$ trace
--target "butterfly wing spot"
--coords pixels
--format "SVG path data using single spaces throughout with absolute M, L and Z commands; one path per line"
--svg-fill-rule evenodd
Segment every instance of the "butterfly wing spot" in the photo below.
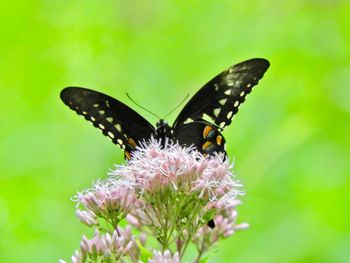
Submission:
M 109 101 L 107 99 L 105 102 L 107 107 L 109 108 L 110 106 Z
M 208 141 L 204 143 L 202 147 L 203 151 L 207 151 L 206 150 L 210 145 L 212 145 L 212 142 Z
M 131 156 L 130 157 L 130 152 L 126 151 L 124 152 L 124 156 L 126 160 L 130 160 Z
M 228 82 L 227 83 L 228 86 L 233 86 L 234 84 L 234 82 L 230 81 Z
M 91 115 L 90 120 L 94 122 L 95 121 L 97 120 L 92 116 Z
M 88 113 L 86 111 L 82 111 L 82 114 L 85 115 Z
M 242 97 L 246 94 L 245 93 L 243 90 L 240 94 L 240 97 Z
M 114 139 L 114 134 L 112 132 L 108 132 L 108 136 L 112 139 Z
M 128 144 L 134 148 L 136 148 L 137 145 L 135 141 L 131 138 L 129 138 L 127 142 L 128 142 Z
M 121 139 L 117 139 L 117 143 L 122 146 L 123 145 L 123 141 Z
M 118 130 L 116 131 L 120 132 L 122 131 L 120 124 L 117 124 L 113 126 Z
M 248 83 L 246 87 L 249 88 L 251 87 L 251 83 Z
M 224 94 L 228 95 L 228 97 L 231 93 L 231 89 L 229 89 L 225 91 Z
M 227 117 L 227 119 L 230 119 L 233 115 L 233 111 L 229 111 L 231 112 L 228 112 Z
M 216 137 L 216 141 L 218 145 L 221 145 L 222 141 L 222 137 L 223 136 L 219 135 Z
M 235 107 L 237 107 L 239 105 L 239 101 L 237 101 L 239 100 L 235 101 L 234 106 Z
M 105 112 L 104 110 L 100 110 L 99 112 L 102 116 Z
M 227 124 L 225 122 L 221 122 L 219 126 L 222 130 L 225 126 Z
M 219 90 L 219 86 L 216 84 L 214 84 L 215 88 L 215 91 L 218 91 Z
M 113 117 L 107 117 L 106 120 L 110 123 L 114 122 L 113 121 Z
M 99 105 L 100 104 L 95 103 L 97 104 L 93 104 L 93 107 L 97 108 Z
M 222 105 L 224 105 L 226 103 L 227 99 L 225 98 L 220 100 L 219 99 L 219 103 Z
M 213 113 L 215 117 L 218 117 L 219 113 L 220 115 L 220 110 L 222 109 L 219 108 L 215 108 L 217 109 L 214 109 Z
M 209 125 L 205 126 L 205 127 L 203 131 L 203 137 L 204 139 L 208 137 L 208 134 L 214 129 L 210 126 Z
M 188 117 L 184 123 L 185 124 L 187 124 L 193 122 L 193 119 L 189 118 Z
M 99 124 L 99 126 L 103 131 L 105 128 L 106 127 L 102 124 Z

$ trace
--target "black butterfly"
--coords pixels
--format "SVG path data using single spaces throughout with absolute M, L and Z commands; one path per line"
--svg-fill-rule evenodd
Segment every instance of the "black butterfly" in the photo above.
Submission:
M 204 154 L 210 154 L 222 152 L 226 154 L 225 149 L 225 140 L 221 132 L 224 128 L 230 124 L 233 116 L 237 113 L 240 104 L 244 102 L 246 96 L 263 76 L 269 66 L 269 61 L 255 58 L 242 62 L 231 67 L 219 74 L 200 89 L 184 107 L 171 127 L 161 118 L 155 127 L 135 111 L 118 100 L 99 92 L 84 88 L 74 87 L 68 87 L 62 90 L 60 96 L 64 103 L 86 119 L 92 122 L 94 126 L 102 130 L 103 134 L 109 137 L 113 143 L 118 144 L 124 151 L 125 159 L 129 160 L 133 152 L 141 141 L 153 137 L 164 142 L 169 139 L 176 141 L 181 145 L 193 146 Z

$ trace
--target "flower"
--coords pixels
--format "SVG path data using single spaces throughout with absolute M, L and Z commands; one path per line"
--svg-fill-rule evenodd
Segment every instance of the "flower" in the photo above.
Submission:
M 131 228 L 129 227 L 125 229 L 119 228 L 112 233 L 100 234 L 96 228 L 95 233 L 92 239 L 89 239 L 85 236 L 83 236 L 80 245 L 80 251 L 76 251 L 72 258 L 72 263 L 93 262 L 119 262 L 120 259 L 125 256 L 129 256 L 133 262 L 137 262 L 139 255 L 139 250 L 135 241 L 131 234 Z M 65 262 L 62 259 L 61 262 Z
M 126 181 L 120 180 L 106 179 L 108 180 L 100 180 L 95 183 L 92 188 L 78 193 L 74 198 L 78 205 L 77 206 L 82 206 L 86 210 L 78 209 L 76 213 L 77 217 L 85 224 L 89 226 L 98 225 L 96 218 L 98 217 L 106 219 L 108 222 L 112 223 L 113 227 L 115 228 L 121 219 L 125 218 L 132 208 L 135 201 L 135 195 L 131 186 Z
M 128 216 L 128 221 L 137 227 L 147 226 L 156 237 L 163 247 L 167 248 L 171 239 L 182 238 L 182 234 L 185 229 L 189 232 L 188 237 L 194 236 L 199 227 L 204 225 L 220 211 L 218 204 L 224 204 L 228 207 L 232 200 L 237 200 L 237 196 L 242 194 L 241 185 L 231 172 L 232 166 L 229 162 L 218 155 L 205 157 L 194 148 L 181 146 L 168 141 L 163 147 L 160 142 L 153 139 L 147 143 L 143 143 L 133 154 L 131 159 L 126 166 L 118 166 L 111 174 L 112 178 L 124 181 L 131 185 L 138 201 Z
M 191 242 L 197 247 L 198 255 L 196 262 L 214 245 L 221 239 L 229 237 L 237 230 L 246 228 L 247 224 L 236 224 L 237 216 L 236 206 L 240 203 L 238 197 L 243 194 L 240 183 L 231 172 L 233 166 L 227 159 L 220 155 L 204 156 L 193 147 L 184 147 L 172 142 L 166 142 L 164 146 L 160 141 L 152 140 L 142 143 L 133 154 L 130 161 L 125 165 L 118 165 L 109 175 L 108 179 L 96 181 L 90 189 L 77 193 L 73 200 L 77 202 L 76 215 L 83 224 L 96 228 L 93 238 L 89 239 L 83 235 L 80 245 L 80 250 L 76 251 L 72 257 L 72 262 L 76 263 L 87 262 L 138 262 L 142 259 L 148 258 L 148 263 L 178 263 Z M 157 241 L 161 251 L 154 250 L 153 254 L 147 250 L 146 244 L 153 244 Z M 214 219 L 215 228 L 210 228 L 206 225 Z M 120 223 L 124 219 L 126 227 L 121 229 Z
M 164 251 L 163 253 L 155 250 L 153 253 L 153 258 L 148 261 L 148 263 L 178 263 L 180 262 L 179 253 L 177 252 L 172 256 L 171 252 L 168 250 Z

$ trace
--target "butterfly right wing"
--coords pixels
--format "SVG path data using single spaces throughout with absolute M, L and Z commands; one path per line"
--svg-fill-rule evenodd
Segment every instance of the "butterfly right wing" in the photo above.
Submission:
M 77 87 L 67 87 L 61 91 L 60 97 L 64 103 L 78 114 L 83 116 L 86 120 L 91 121 L 93 125 L 101 130 L 103 134 L 110 138 L 112 142 L 120 146 L 124 151 L 125 155 L 125 159 L 130 159 L 130 154 L 142 140 L 150 138 L 155 131 L 153 126 L 139 114 L 123 103 L 105 94 L 89 89 Z
M 210 117 L 214 124 L 222 130 L 231 123 L 233 116 L 238 112 L 238 108 L 245 100 L 246 95 L 250 93 L 255 85 L 257 85 L 259 81 L 263 76 L 269 66 L 269 62 L 267 60 L 258 58 L 248 60 L 232 66 L 215 77 L 202 87 L 191 99 L 185 106 L 178 116 L 173 125 L 174 128 L 183 124 L 186 123 L 203 118 L 207 115 Z

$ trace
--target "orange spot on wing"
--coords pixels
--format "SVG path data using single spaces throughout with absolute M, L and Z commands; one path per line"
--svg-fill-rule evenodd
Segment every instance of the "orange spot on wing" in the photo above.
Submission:
M 127 142 L 128 142 L 128 144 L 134 148 L 136 148 L 136 146 L 137 146 L 135 141 L 131 138 L 129 138 Z
M 218 145 L 221 145 L 222 141 L 222 136 L 218 135 L 216 138 L 216 141 Z
M 207 125 L 204 129 L 203 132 L 203 138 L 206 138 L 211 130 L 214 129 L 212 127 Z
M 130 160 L 131 157 L 129 152 L 127 151 L 125 151 L 124 155 L 125 159 Z
M 202 147 L 202 148 L 204 151 L 211 145 L 213 144 L 209 141 L 208 141 L 204 143 Z

